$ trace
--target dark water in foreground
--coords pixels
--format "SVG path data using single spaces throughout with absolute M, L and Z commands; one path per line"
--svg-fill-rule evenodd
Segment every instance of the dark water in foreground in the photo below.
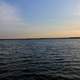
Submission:
M 0 40 L 0 80 L 80 80 L 80 40 L 78 39 L 55 39 L 51 40 L 48 39 L 44 40 Z

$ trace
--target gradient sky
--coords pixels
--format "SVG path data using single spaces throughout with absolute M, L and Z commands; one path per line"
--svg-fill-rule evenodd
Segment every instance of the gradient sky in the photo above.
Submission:
M 53 37 L 65 37 L 80 36 L 80 0 L 0 0 L 0 38 L 30 38 Z

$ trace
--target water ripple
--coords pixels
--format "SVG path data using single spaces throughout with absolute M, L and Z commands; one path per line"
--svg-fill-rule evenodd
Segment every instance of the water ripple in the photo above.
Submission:
M 52 40 L 6 40 L 0 41 L 0 80 L 80 80 L 80 40 L 74 39 L 69 40 L 64 39 L 60 40 L 59 39 L 55 40 L 54 39 Z

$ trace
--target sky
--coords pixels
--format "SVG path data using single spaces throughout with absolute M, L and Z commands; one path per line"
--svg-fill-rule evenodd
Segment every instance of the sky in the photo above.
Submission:
M 0 38 L 46 38 L 63 37 L 79 37 L 80 35 L 80 0 L 0 0 Z

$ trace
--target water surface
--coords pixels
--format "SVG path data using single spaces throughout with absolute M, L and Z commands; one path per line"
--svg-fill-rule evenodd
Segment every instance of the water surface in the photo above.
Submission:
M 0 40 L 0 80 L 78 80 L 78 79 L 80 80 L 80 39 L 51 39 L 48 39 L 44 40 Z

